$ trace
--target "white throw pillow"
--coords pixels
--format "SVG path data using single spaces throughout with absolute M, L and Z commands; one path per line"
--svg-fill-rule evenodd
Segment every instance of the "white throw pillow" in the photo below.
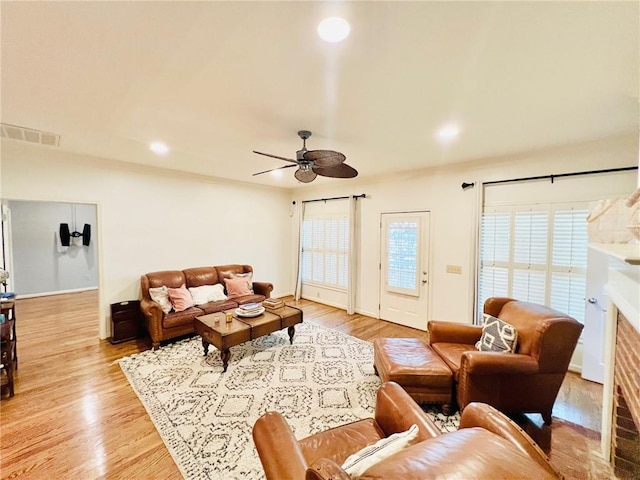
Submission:
M 166 314 L 170 312 L 172 308 L 168 293 L 168 287 L 164 286 L 158 287 L 149 288 L 149 292 L 151 299 L 157 303 L 161 306 L 163 312 Z
M 419 432 L 418 426 L 414 424 L 407 431 L 393 434 L 391 436 L 381 439 L 374 444 L 366 447 L 348 457 L 343 464 L 342 467 L 352 478 L 356 478 L 360 476 L 373 465 L 381 461 L 398 452 L 409 445 L 417 436 Z
M 188 289 L 193 299 L 195 305 L 200 305 L 205 304 L 212 301 L 220 301 L 228 299 L 224 293 L 224 289 L 221 283 L 213 285 L 205 285 L 198 287 L 191 287 Z

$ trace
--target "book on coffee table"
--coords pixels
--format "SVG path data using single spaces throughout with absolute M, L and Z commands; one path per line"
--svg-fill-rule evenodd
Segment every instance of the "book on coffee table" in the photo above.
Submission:
M 258 311 L 262 309 L 262 305 L 258 303 L 252 302 L 254 303 L 249 303 L 238 306 L 240 307 L 238 308 L 244 312 L 249 313 Z
M 262 304 L 265 308 L 269 310 L 273 310 L 281 308 L 285 305 L 283 300 L 279 299 L 268 298 L 263 301 Z

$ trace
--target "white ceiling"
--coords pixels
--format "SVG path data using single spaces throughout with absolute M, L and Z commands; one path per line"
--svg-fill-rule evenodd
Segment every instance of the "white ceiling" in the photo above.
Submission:
M 277 2 L 1 2 L 2 36 L 2 122 L 60 134 L 60 149 L 114 159 L 287 188 L 301 186 L 288 168 L 279 179 L 269 174 L 253 177 L 252 173 L 285 165 L 282 161 L 253 154 L 253 149 L 292 158 L 302 145 L 296 131 L 307 128 L 313 132 L 307 148 L 340 150 L 363 177 L 467 161 L 638 131 L 640 2 Z M 320 19 L 340 14 L 351 23 L 351 36 L 341 44 L 326 44 L 315 35 Z M 451 121 L 460 125 L 461 135 L 446 146 L 434 136 L 438 128 Z M 164 140 L 171 148 L 170 154 L 160 158 L 147 149 L 152 140 Z M 316 182 L 346 182 L 352 180 L 319 178 Z

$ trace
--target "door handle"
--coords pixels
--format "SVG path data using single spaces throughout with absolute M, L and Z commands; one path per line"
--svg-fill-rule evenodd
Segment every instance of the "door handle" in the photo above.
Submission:
M 422 280 L 422 283 L 423 285 L 427 283 L 427 280 Z
M 594 297 L 590 297 L 587 301 L 589 302 L 587 303 L 593 304 L 597 304 L 598 302 L 598 300 Z

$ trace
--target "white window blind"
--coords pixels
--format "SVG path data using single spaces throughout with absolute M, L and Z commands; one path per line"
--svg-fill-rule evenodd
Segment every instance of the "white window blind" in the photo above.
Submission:
M 349 236 L 349 224 L 347 215 L 334 214 L 332 215 L 316 216 L 304 219 L 302 226 L 302 277 L 303 283 L 310 283 L 346 289 L 348 285 L 348 258 Z
M 481 251 L 481 263 L 477 312 L 480 319 L 484 302 L 488 297 L 505 296 L 546 305 L 570 315 L 580 321 L 584 322 L 584 302 L 586 282 L 587 229 L 586 217 L 588 212 L 586 205 L 536 205 L 505 206 L 486 208 L 482 218 L 480 247 Z

